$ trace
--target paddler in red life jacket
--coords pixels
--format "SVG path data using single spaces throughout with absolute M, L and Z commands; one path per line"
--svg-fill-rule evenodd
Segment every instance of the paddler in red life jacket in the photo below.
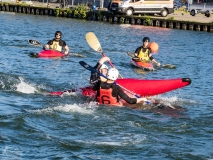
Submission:
M 93 87 L 93 90 L 97 91 L 97 102 L 100 104 L 106 104 L 120 106 L 123 104 L 120 102 L 120 98 L 124 100 L 128 103 L 130 104 L 134 104 L 138 103 L 142 101 L 147 101 L 147 99 L 145 98 L 132 98 L 130 97 L 125 93 L 124 92 L 119 85 L 114 84 L 114 81 L 117 80 L 119 73 L 117 69 L 115 68 L 110 68 L 107 73 L 107 80 L 103 82 L 97 76 L 97 80 Z M 108 62 L 110 59 L 107 57 L 105 58 L 108 58 Z M 100 75 L 99 76 L 100 78 Z
M 150 38 L 148 37 L 144 37 L 143 39 L 142 46 L 138 47 L 135 51 L 135 57 L 131 59 L 134 61 L 139 62 L 147 62 L 151 61 L 155 63 L 158 66 L 162 65 L 156 61 L 152 56 L 151 51 L 152 50 L 148 47 L 150 42 Z
M 62 32 L 60 31 L 56 31 L 55 34 L 55 38 L 52 40 L 48 41 L 48 43 L 42 48 L 45 50 L 49 48 L 49 49 L 54 50 L 61 52 L 62 52 L 64 48 L 65 51 L 64 53 L 66 56 L 69 52 L 69 48 L 66 43 L 66 42 L 61 39 L 62 35 Z

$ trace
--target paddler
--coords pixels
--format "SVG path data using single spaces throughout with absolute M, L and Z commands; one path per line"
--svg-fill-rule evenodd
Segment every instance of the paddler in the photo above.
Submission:
M 131 59 L 134 61 L 139 62 L 145 62 L 149 63 L 147 62 L 151 61 L 153 62 L 158 66 L 162 65 L 154 59 L 151 53 L 151 49 L 149 48 L 150 38 L 148 37 L 144 37 L 142 42 L 142 46 L 138 47 L 135 51 L 135 57 Z
M 92 81 L 90 79 L 90 83 L 92 82 L 93 86 L 93 90 L 97 91 L 96 101 L 100 104 L 106 104 L 120 106 L 122 105 L 120 99 L 126 100 L 125 101 L 130 104 L 134 104 L 138 103 L 142 101 L 147 101 L 147 99 L 145 98 L 132 98 L 127 95 L 122 89 L 119 85 L 113 83 L 117 80 L 119 74 L 118 70 L 115 68 L 110 68 L 107 73 L 106 76 L 107 79 L 103 80 L 100 79 L 100 75 L 101 71 L 100 70 L 102 65 L 103 67 L 104 63 L 104 62 L 109 61 L 111 60 L 107 57 L 102 57 L 99 61 L 95 67 L 99 72 L 94 73 L 90 76 L 93 77 Z
M 55 34 L 55 38 L 52 40 L 48 41 L 48 43 L 42 48 L 45 50 L 49 48 L 49 49 L 54 50 L 61 52 L 64 50 L 65 50 L 64 53 L 66 56 L 69 52 L 69 48 L 64 40 L 61 39 L 62 35 L 62 32 L 60 31 L 56 31 Z

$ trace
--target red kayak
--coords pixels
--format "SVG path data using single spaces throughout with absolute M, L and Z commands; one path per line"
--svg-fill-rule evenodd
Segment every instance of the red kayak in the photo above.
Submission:
M 115 82 L 130 91 L 142 97 L 158 95 L 161 94 L 174 90 L 190 85 L 191 81 L 191 79 L 189 78 L 178 78 L 174 79 L 156 80 L 151 80 L 137 79 L 129 78 L 125 78 L 123 79 L 119 79 Z M 91 89 L 93 88 L 89 87 L 84 87 L 77 90 L 69 90 L 53 92 L 49 92 L 50 95 L 61 95 L 65 93 L 77 92 L 79 91 L 85 96 L 89 96 L 94 97 L 96 94 L 96 92 Z
M 146 71 L 153 71 L 154 69 L 153 64 L 152 63 L 144 62 L 137 62 L 132 60 L 131 59 L 130 64 L 135 67 L 141 68 Z
M 66 56 L 64 54 L 58 51 L 54 50 L 44 50 L 38 53 L 31 53 L 30 55 L 31 57 L 42 58 L 42 57 L 45 58 L 57 57 L 61 57 Z

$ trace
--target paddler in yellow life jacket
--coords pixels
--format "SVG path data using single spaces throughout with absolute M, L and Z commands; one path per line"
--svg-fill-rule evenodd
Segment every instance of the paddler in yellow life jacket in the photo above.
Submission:
M 99 76 L 95 76 L 97 79 L 92 81 L 97 83 L 93 83 L 93 90 L 97 91 L 97 97 L 96 99 L 99 104 L 106 104 L 120 106 L 122 105 L 120 99 L 126 100 L 125 101 L 130 104 L 134 104 L 138 103 L 142 101 L 147 101 L 147 99 L 145 98 L 132 98 L 127 95 L 122 89 L 119 85 L 113 83 L 117 80 L 119 73 L 117 69 L 115 68 L 110 68 L 107 73 L 106 75 L 107 79 L 104 81 L 103 82 L 100 78 L 100 74 L 97 75 Z M 101 62 L 109 61 L 111 60 L 107 57 L 103 57 L 98 63 L 99 65 L 103 65 L 103 63 Z M 96 72 L 99 73 L 101 72 Z
M 66 43 L 66 42 L 61 39 L 62 35 L 62 32 L 60 31 L 56 31 L 55 34 L 55 38 L 52 40 L 48 41 L 48 43 L 42 48 L 45 50 L 49 48 L 49 49 L 54 50 L 61 52 L 63 51 L 63 48 L 65 50 L 64 53 L 66 56 L 69 52 L 69 48 Z
M 158 66 L 162 65 L 156 61 L 152 56 L 151 51 L 152 50 L 148 47 L 150 42 L 150 38 L 148 37 L 144 37 L 143 39 L 142 46 L 138 47 L 135 51 L 135 57 L 131 59 L 134 61 L 139 62 L 145 62 L 149 63 L 147 62 L 151 61 L 153 62 Z

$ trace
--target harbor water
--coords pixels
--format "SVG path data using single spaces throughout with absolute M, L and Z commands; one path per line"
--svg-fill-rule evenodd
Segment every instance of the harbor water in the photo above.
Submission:
M 212 33 L 179 30 L 135 25 L 122 25 L 91 21 L 43 16 L 0 12 L 0 56 L 0 141 L 0 159 L 6 160 L 11 159 L 23 160 L 36 159 L 59 159 L 63 160 L 74 159 L 114 159 L 119 160 L 140 159 L 177 159 L 181 160 L 191 159 L 208 160 L 213 159 L 213 95 L 212 91 L 213 67 L 212 63 L 213 59 L 213 37 Z M 155 79 L 190 78 L 193 82 L 188 86 L 163 94 L 151 97 L 169 105 L 175 106 L 179 109 L 151 107 L 141 107 L 133 109 L 126 106 L 120 107 L 99 106 L 94 102 L 78 93 L 60 96 L 50 96 L 45 93 L 52 91 L 60 91 L 79 88 L 88 85 L 90 72 L 79 65 L 79 61 L 85 61 L 93 67 L 102 55 L 89 47 L 84 36 L 89 32 L 94 32 L 101 44 L 103 51 L 111 60 L 122 76 L 126 78 Z M 144 36 L 150 37 L 151 41 L 157 42 L 160 50 L 152 56 L 162 64 L 170 64 L 175 65 L 177 69 L 160 68 L 156 67 L 156 71 L 148 72 L 130 66 L 130 58 L 126 52 L 134 52 L 141 44 Z M 33 46 L 28 43 L 29 39 L 39 40 L 43 45 L 53 38 L 56 30 L 63 31 L 62 39 L 66 41 L 72 55 L 64 58 L 33 58 L 29 56 L 30 52 L 37 53 L 42 50 L 42 46 Z

